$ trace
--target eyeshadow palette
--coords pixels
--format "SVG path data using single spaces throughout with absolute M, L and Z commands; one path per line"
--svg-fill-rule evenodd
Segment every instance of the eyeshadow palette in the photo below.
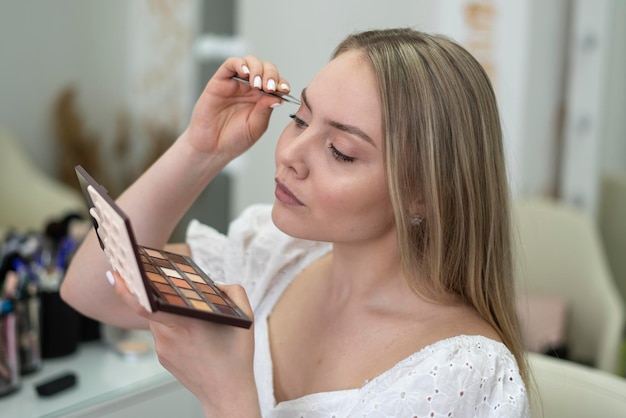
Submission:
M 97 183 L 80 165 L 75 168 L 101 246 L 114 270 L 120 273 L 129 289 L 138 299 L 140 304 L 149 312 L 162 311 L 245 328 L 249 328 L 252 322 L 232 300 L 216 286 L 211 278 L 196 265 L 190 257 L 158 249 L 137 245 L 129 218 L 111 198 L 105 188 Z

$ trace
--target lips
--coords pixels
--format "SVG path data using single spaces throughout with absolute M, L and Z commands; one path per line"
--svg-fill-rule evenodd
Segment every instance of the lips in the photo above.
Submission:
M 277 179 L 276 180 L 275 197 L 281 202 L 287 205 L 300 206 L 305 206 L 286 186 Z

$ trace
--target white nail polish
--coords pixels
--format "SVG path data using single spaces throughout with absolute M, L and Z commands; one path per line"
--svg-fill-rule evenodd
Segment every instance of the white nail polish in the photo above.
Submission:
M 242 72 L 245 74 L 250 74 L 250 71 L 248 67 L 246 66 L 248 65 L 242 65 Z
M 272 108 L 276 108 L 281 106 L 282 104 L 282 102 L 277 102 L 279 103 L 274 103 L 269 106 Z
M 280 87 L 281 89 L 281 90 L 285 91 L 289 91 L 290 89 L 289 85 L 285 83 L 281 83 Z
M 105 274 L 107 279 L 111 286 L 114 286 L 115 283 L 115 279 L 113 275 L 110 271 L 106 271 L 106 273 Z
M 267 83 L 267 90 L 271 91 L 275 91 L 276 89 L 276 84 L 274 80 L 272 79 L 270 79 Z
M 255 78 L 254 76 L 253 86 L 256 88 L 262 88 L 262 80 L 260 76 L 256 76 Z

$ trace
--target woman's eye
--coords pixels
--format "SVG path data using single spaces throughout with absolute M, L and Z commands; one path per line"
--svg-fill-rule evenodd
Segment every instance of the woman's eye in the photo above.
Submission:
M 342 162 L 354 162 L 355 158 L 346 155 L 337 150 L 333 144 L 330 144 L 329 147 L 334 158 L 339 161 Z
M 295 125 L 299 128 L 306 128 L 308 125 L 305 121 L 301 119 L 295 114 L 290 114 L 289 117 L 294 120 Z

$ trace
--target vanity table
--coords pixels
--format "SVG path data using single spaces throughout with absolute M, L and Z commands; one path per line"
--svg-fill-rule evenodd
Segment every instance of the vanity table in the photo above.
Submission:
M 23 376 L 21 389 L 14 393 L 0 398 L 0 418 L 58 417 L 85 417 L 134 418 L 147 415 L 152 418 L 165 417 L 203 417 L 200 402 L 160 365 L 152 347 L 148 352 L 134 356 L 124 356 L 114 350 L 100 341 L 81 343 L 76 353 L 61 358 L 44 360 L 42 368 L 31 375 Z M 77 385 L 48 397 L 39 397 L 35 389 L 35 385 L 65 372 L 73 372 L 77 378 Z

